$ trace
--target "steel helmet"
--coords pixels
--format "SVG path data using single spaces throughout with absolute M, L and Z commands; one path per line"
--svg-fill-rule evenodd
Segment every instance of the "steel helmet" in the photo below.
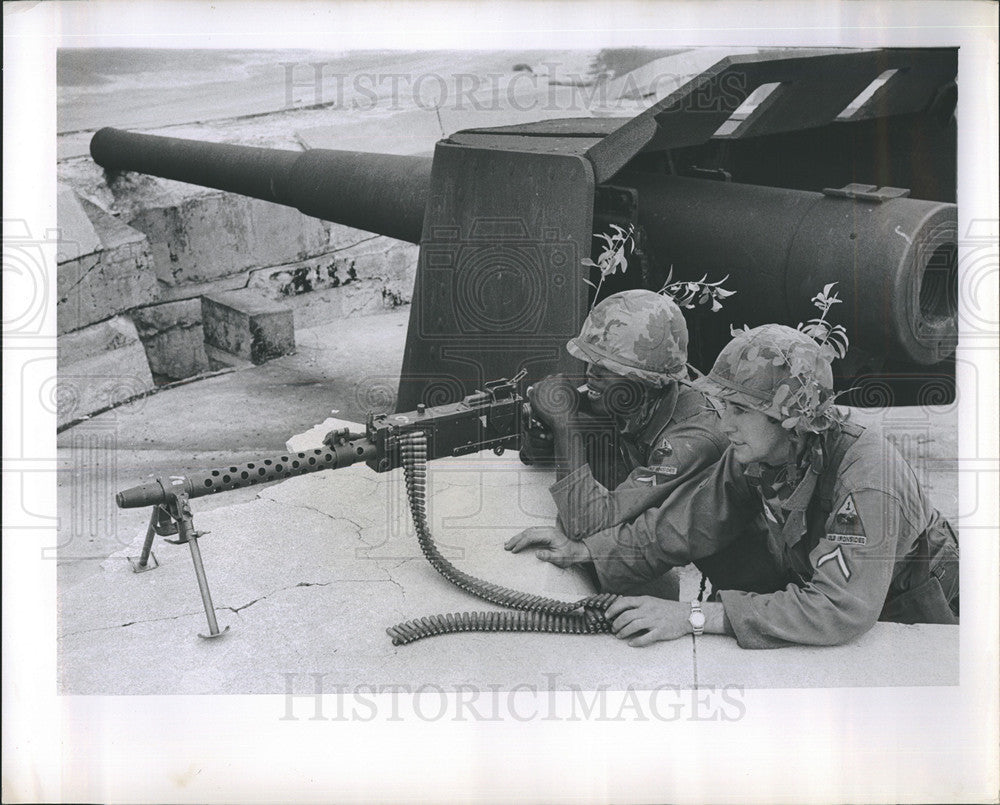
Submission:
M 821 432 L 844 418 L 835 405 L 830 352 L 805 332 L 782 325 L 768 324 L 751 329 L 747 328 L 734 332 L 734 337 L 721 351 L 708 375 L 695 381 L 693 385 L 709 397 L 734 402 L 762 412 L 796 432 Z
M 567 343 L 567 350 L 575 357 L 623 376 L 635 378 L 656 387 L 663 387 L 670 382 L 672 376 L 684 370 L 687 360 L 688 331 L 683 314 L 675 302 L 667 296 L 649 290 L 628 290 L 609 296 L 593 308 L 583 325 L 580 334 Z

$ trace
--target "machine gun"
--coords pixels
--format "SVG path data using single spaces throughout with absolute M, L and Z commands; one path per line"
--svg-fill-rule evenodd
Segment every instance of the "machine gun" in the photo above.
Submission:
M 472 577 L 454 567 L 435 546 L 425 515 L 424 486 L 426 460 L 464 455 L 488 449 L 499 455 L 522 446 L 528 434 L 544 428 L 517 387 L 527 374 L 523 371 L 512 378 L 494 381 L 456 403 L 429 407 L 422 405 L 408 413 L 368 414 L 365 434 L 352 433 L 346 428 L 328 433 L 321 448 L 283 454 L 185 476 L 166 476 L 116 493 L 119 508 L 153 507 L 140 557 L 129 559 L 134 572 L 141 573 L 159 566 L 151 548 L 156 535 L 178 537 L 168 543 L 188 544 L 210 632 L 202 638 L 216 638 L 230 629 L 219 629 L 197 539 L 206 534 L 195 529 L 190 501 L 199 497 L 314 472 L 343 468 L 362 461 L 379 473 L 403 467 L 411 512 L 421 550 L 436 570 L 463 590 L 490 602 L 519 611 L 511 613 L 462 613 L 430 617 L 399 624 L 387 630 L 397 646 L 432 635 L 458 631 L 551 631 L 582 634 L 605 633 L 610 627 L 602 612 L 618 597 L 606 594 L 590 596 L 572 603 L 516 591 Z M 522 460 L 532 463 L 523 453 Z
M 190 501 L 199 497 L 314 472 L 343 468 L 362 461 L 377 472 L 387 472 L 405 465 L 408 453 L 404 447 L 410 434 L 422 434 L 423 456 L 427 459 L 460 456 L 489 449 L 499 456 L 507 449 L 519 449 L 525 430 L 539 427 L 518 387 L 525 375 L 523 371 L 514 377 L 486 383 L 483 389 L 454 403 L 430 407 L 419 404 L 414 412 L 368 415 L 365 434 L 353 434 L 347 429 L 333 431 L 324 438 L 324 447 L 307 451 L 291 452 L 184 476 L 166 476 L 116 493 L 116 504 L 121 508 L 153 507 L 140 557 L 129 560 L 135 572 L 144 572 L 158 566 L 151 548 L 155 535 L 178 537 L 167 542 L 189 545 L 209 628 L 208 638 L 220 635 L 198 543 L 204 532 L 195 530 Z

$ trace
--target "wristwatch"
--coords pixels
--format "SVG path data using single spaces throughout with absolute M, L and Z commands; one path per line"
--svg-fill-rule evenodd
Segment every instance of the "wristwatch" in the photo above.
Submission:
M 693 634 L 698 636 L 703 634 L 706 621 L 706 618 L 701 606 L 701 602 L 696 600 L 691 602 L 691 612 L 689 616 L 689 622 L 691 625 Z

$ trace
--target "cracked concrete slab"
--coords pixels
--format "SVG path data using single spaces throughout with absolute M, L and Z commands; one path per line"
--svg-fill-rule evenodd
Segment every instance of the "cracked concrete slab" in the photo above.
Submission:
M 327 673 L 341 685 L 482 685 L 540 684 L 554 674 L 554 685 L 619 689 L 631 684 L 691 686 L 694 680 L 691 647 L 687 640 L 635 654 L 611 637 L 538 634 L 463 634 L 438 637 L 396 648 L 384 631 L 395 623 L 432 614 L 499 609 L 462 591 L 435 572 L 420 553 L 410 523 L 400 471 L 378 475 L 361 466 L 294 478 L 265 490 L 257 500 L 200 512 L 194 500 L 196 526 L 213 532 L 199 540 L 220 626 L 231 631 L 213 641 L 200 641 L 195 634 L 207 632 L 188 549 L 155 541 L 160 567 L 134 575 L 125 557 L 137 553 L 142 539 L 103 562 L 101 575 L 63 591 L 60 624 L 60 686 L 65 693 L 278 693 L 285 691 L 285 674 Z M 514 588 L 570 601 L 594 592 L 583 574 L 503 551 L 501 542 L 521 528 L 553 518 L 544 474 L 486 454 L 431 463 L 429 470 L 430 523 L 443 553 L 465 572 Z M 477 479 L 474 485 L 455 482 L 464 475 Z M 436 488 L 437 466 L 446 482 Z
M 105 560 L 100 575 L 62 590 L 59 650 L 61 692 L 80 694 L 153 693 L 283 693 L 289 683 L 298 691 L 314 673 L 326 674 L 326 687 L 437 685 L 448 690 L 460 685 L 509 689 L 521 684 L 582 690 L 736 685 L 746 688 L 956 684 L 958 671 L 958 628 L 881 624 L 851 645 L 829 648 L 798 647 L 768 652 L 744 651 L 728 638 L 705 636 L 694 643 L 686 638 L 636 651 L 611 637 L 540 634 L 454 634 L 394 648 L 384 630 L 399 622 L 432 614 L 499 609 L 462 591 L 440 576 L 421 555 L 407 511 L 401 470 L 381 475 L 359 466 L 292 478 L 261 491 L 256 500 L 201 511 L 199 504 L 222 496 L 193 501 L 197 527 L 213 532 L 200 541 L 220 626 L 231 630 L 218 640 L 202 641 L 196 635 L 207 631 L 188 548 L 155 542 L 160 568 L 134 575 L 124 557 L 137 554 L 141 539 Z M 442 551 L 458 568 L 478 577 L 524 591 L 572 601 L 593 591 L 584 575 L 502 550 L 502 542 L 523 527 L 550 521 L 555 511 L 547 492 L 551 473 L 521 466 L 516 458 L 484 454 L 430 463 L 428 471 L 429 523 Z

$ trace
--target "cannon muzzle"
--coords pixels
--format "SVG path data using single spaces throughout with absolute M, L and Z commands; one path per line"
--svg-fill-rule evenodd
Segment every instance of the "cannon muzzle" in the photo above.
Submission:
M 107 127 L 96 132 L 89 145 L 94 161 L 107 170 L 130 170 L 244 195 L 296 208 L 304 214 L 413 243 L 420 241 L 426 202 L 430 186 L 431 158 L 324 149 L 314 149 L 300 152 L 197 141 L 135 133 Z

